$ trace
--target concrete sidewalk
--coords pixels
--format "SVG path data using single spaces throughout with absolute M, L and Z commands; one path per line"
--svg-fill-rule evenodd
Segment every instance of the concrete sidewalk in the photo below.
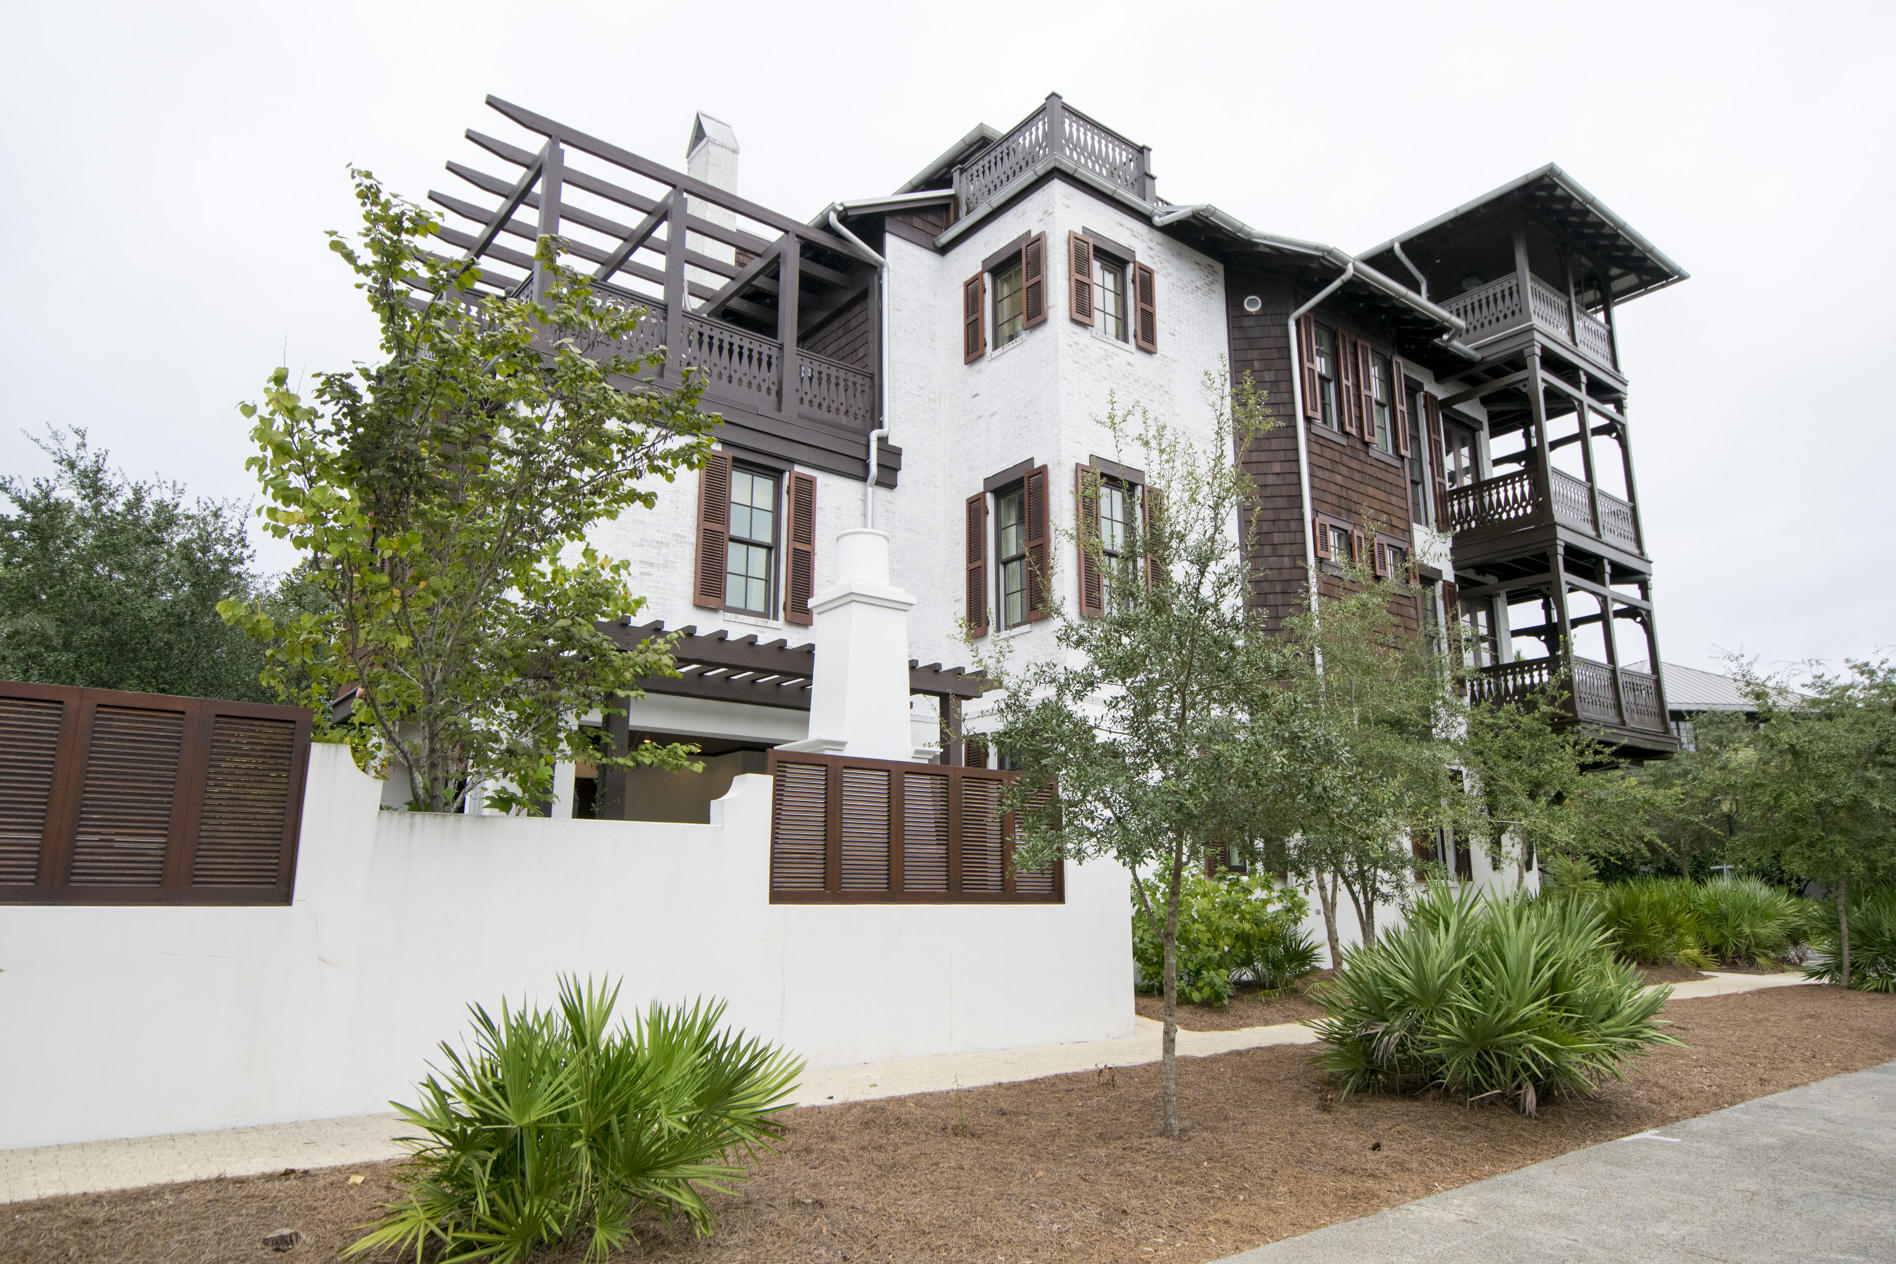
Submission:
M 356 1117 L 0 1151 L 0 1203 L 174 1182 L 385 1160 L 406 1153 L 392 1139 L 405 1131 L 392 1113 Z M 1119 1039 L 974 1053 L 944 1055 L 807 1071 L 795 1096 L 798 1105 L 819 1105 L 951 1090 L 1159 1060 L 1162 1024 L 1135 1018 L 1133 1035 Z M 1212 1032 L 1179 1032 L 1178 1049 L 1181 1056 L 1204 1056 L 1271 1045 L 1315 1043 L 1314 1033 L 1299 1023 Z M 1684 999 L 1802 983 L 1802 976 L 1730 974 L 1674 985 L 1674 998 Z
M 1221 1264 L 1412 1264 L 1544 1261 L 1621 1264 L 1684 1260 L 1752 1264 L 1896 1260 L 1896 1063 L 1886 1063 L 1531 1165 L 1517 1171 L 1231 1257 Z

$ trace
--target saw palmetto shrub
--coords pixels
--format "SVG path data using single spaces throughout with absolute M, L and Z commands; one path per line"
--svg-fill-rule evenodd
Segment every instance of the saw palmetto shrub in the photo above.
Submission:
M 1441 1090 L 1471 1102 L 1504 1100 L 1531 1117 L 1553 1095 L 1592 1093 L 1603 1081 L 1623 1075 L 1630 1060 L 1657 1044 L 1678 1044 L 1656 1017 L 1671 989 L 1644 989 L 1638 969 L 1616 958 L 1597 911 L 1571 902 L 1483 899 L 1437 886 L 1417 900 L 1404 925 L 1380 935 L 1376 946 L 1350 950 L 1337 977 L 1312 991 L 1328 1012 L 1314 1026 L 1324 1047 L 1318 1060 L 1347 1094 L 1368 1091 L 1407 1093 Z
M 1805 913 L 1799 899 L 1756 878 L 1747 876 L 1726 876 L 1712 879 L 1692 891 L 1695 930 L 1704 953 L 1725 964 L 1766 966 L 1798 944 L 1805 928 Z
M 420 1260 L 516 1262 L 542 1247 L 584 1241 L 587 1260 L 598 1259 L 629 1244 L 640 1215 L 684 1221 L 701 1237 L 710 1236 L 713 1218 L 706 1192 L 725 1191 L 745 1174 L 738 1160 L 771 1149 L 781 1130 L 776 1120 L 801 1071 L 802 1061 L 758 1039 L 721 1029 L 722 1002 L 652 1007 L 635 1023 L 612 1022 L 618 987 L 562 978 L 557 1005 L 543 1010 L 502 1006 L 499 1018 L 471 1005 L 473 1032 L 465 1050 L 442 1044 L 443 1062 L 419 1085 L 420 1104 L 396 1109 L 421 1135 L 405 1139 L 413 1154 L 403 1170 L 403 1193 L 349 1253 L 356 1255 L 391 1248 Z
M 1851 957 L 1850 986 L 1854 989 L 1883 993 L 1896 993 L 1896 886 L 1868 890 L 1847 900 Z M 1829 983 L 1841 982 L 1841 935 L 1834 904 L 1810 944 L 1818 955 L 1805 969 L 1806 976 Z
M 1307 902 L 1294 890 L 1277 888 L 1266 874 L 1215 877 L 1188 871 L 1181 885 L 1177 943 L 1177 974 L 1179 998 L 1197 1004 L 1221 1008 L 1230 1001 L 1238 981 L 1254 981 L 1263 991 L 1284 992 L 1317 967 L 1320 949 L 1301 924 L 1308 911 Z M 1139 988 L 1156 991 L 1163 976 L 1163 946 L 1159 935 L 1143 911 L 1135 907 L 1132 921 L 1134 958 Z M 1163 917 L 1165 888 L 1154 880 L 1145 885 L 1146 898 L 1154 912 Z
M 1696 885 L 1683 878 L 1643 876 L 1602 886 L 1596 897 L 1604 930 L 1613 948 L 1628 961 L 1642 965 L 1672 963 L 1700 969 L 1714 964 L 1714 956 L 1705 950 Z

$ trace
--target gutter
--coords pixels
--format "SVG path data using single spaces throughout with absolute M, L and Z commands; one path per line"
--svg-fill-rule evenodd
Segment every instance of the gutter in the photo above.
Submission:
M 862 258 L 877 267 L 879 275 L 879 345 L 882 361 L 877 373 L 878 397 L 878 426 L 868 435 L 867 474 L 864 496 L 864 529 L 874 529 L 874 497 L 878 474 L 880 442 L 888 436 L 888 354 L 889 320 L 888 265 L 885 257 L 872 249 L 842 223 L 838 215 L 845 205 L 833 202 L 826 212 L 827 225 Z M 912 200 L 939 199 L 939 193 L 931 192 L 925 195 L 911 195 Z

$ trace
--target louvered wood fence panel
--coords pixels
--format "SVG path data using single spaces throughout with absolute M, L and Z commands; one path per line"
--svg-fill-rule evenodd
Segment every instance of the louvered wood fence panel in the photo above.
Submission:
M 310 712 L 299 708 L 0 681 L 0 903 L 287 905 L 292 895 L 311 722 Z
M 1001 811 L 1001 789 L 1015 774 L 984 769 L 772 751 L 767 768 L 774 777 L 770 867 L 770 897 L 773 903 L 946 903 L 1063 902 L 1063 868 L 1059 861 L 1034 870 L 1018 870 L 1014 863 L 1014 816 Z

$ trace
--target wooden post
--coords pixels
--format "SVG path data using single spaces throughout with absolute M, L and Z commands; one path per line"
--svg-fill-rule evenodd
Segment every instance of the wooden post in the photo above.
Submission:
M 1613 583 L 1611 562 L 1602 558 L 1602 571 L 1603 583 L 1609 594 L 1600 598 L 1604 617 L 1604 647 L 1614 687 L 1616 707 L 1622 725 L 1627 724 L 1627 712 L 1623 680 L 1617 655 L 1616 638 L 1616 617 L 1613 599 L 1610 595 Z
M 1643 622 L 1648 644 L 1648 664 L 1654 679 L 1655 692 L 1661 725 L 1669 730 L 1670 724 L 1670 712 L 1656 636 L 1656 623 L 1652 601 L 1652 582 L 1648 579 L 1639 583 L 1640 598 L 1647 605 L 1643 615 Z
M 563 150 L 556 137 L 549 137 L 541 159 L 539 221 L 537 231 L 540 237 L 558 237 L 560 232 L 561 192 L 563 180 Z M 548 266 L 538 258 L 537 242 L 532 280 L 532 295 L 535 303 L 544 303 L 548 287 Z M 503 206 L 502 217 L 509 212 Z
M 1551 452 L 1547 432 L 1547 411 L 1539 346 L 1531 342 L 1524 352 L 1528 379 L 1526 383 L 1535 433 L 1535 449 L 1538 456 L 1537 468 L 1534 474 L 1535 493 L 1538 503 L 1536 521 L 1555 522 L 1551 488 Z
M 666 308 L 666 341 L 667 355 L 664 367 L 665 379 L 675 382 L 683 375 L 686 354 L 684 324 L 686 297 L 685 264 L 687 241 L 688 202 L 679 191 L 673 190 L 668 199 L 670 208 L 666 223 L 666 247 L 663 291 Z
M 1553 581 L 1554 611 L 1557 619 L 1559 639 L 1559 649 L 1556 655 L 1565 668 L 1566 681 L 1570 696 L 1570 704 L 1577 719 L 1579 712 L 1577 685 L 1571 643 L 1571 625 L 1567 600 L 1567 582 L 1565 570 L 1564 546 L 1557 541 L 1549 551 Z
M 1514 227 L 1512 238 L 1520 313 L 1530 328 L 1535 324 L 1532 300 L 1532 282 L 1527 244 L 1525 221 L 1517 221 Z
M 797 346 L 800 290 L 801 239 L 794 233 L 787 233 L 779 250 L 779 287 L 777 321 L 777 336 L 780 346 L 780 376 L 779 411 L 783 416 L 795 415 L 801 368 Z
M 1590 416 L 1587 405 L 1588 389 L 1588 379 L 1584 370 L 1579 370 L 1579 389 L 1576 404 L 1579 419 L 1582 456 L 1588 484 L 1594 534 L 1597 539 L 1603 540 L 1603 518 L 1591 440 Z
M 1617 431 L 1622 460 L 1627 499 L 1631 508 L 1635 537 L 1641 557 L 1646 557 L 1643 527 L 1643 516 L 1640 509 L 1630 450 L 1629 425 L 1625 417 L 1628 411 L 1627 403 L 1623 400 L 1621 404 L 1621 419 L 1617 426 Z
M 1561 252 L 1565 290 L 1568 301 L 1569 329 L 1569 342 L 1577 349 L 1579 344 L 1578 331 L 1580 327 L 1581 312 L 1578 303 L 1574 269 L 1571 254 L 1567 248 L 1563 246 Z
M 1065 114 L 1063 100 L 1058 93 L 1050 93 L 1044 106 L 1047 123 L 1047 140 L 1049 157 L 1058 159 L 1066 157 L 1065 124 Z
M 599 769 L 599 774 L 595 810 L 596 820 L 627 820 L 627 771 L 624 767 L 610 766 Z M 621 756 L 629 754 L 629 718 L 625 710 L 629 705 L 629 698 L 614 699 L 614 706 L 620 713 L 605 716 L 604 725 L 613 754 Z
M 1601 273 L 1596 276 L 1596 283 L 1602 298 L 1603 314 L 1609 333 L 1609 345 L 1613 368 L 1618 372 L 1617 332 L 1608 273 Z

